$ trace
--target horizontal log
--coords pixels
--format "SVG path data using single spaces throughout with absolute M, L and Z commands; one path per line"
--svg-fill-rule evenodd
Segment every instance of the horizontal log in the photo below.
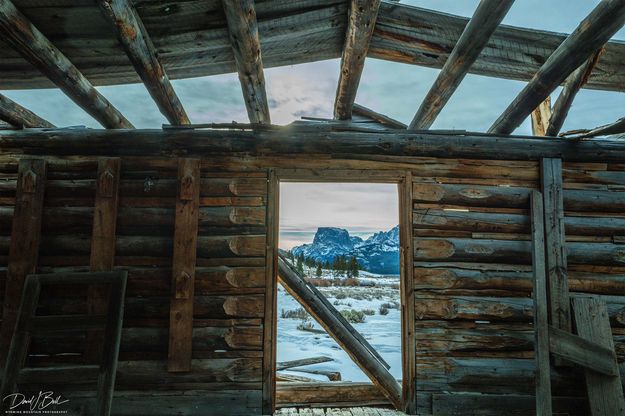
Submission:
M 417 262 L 414 269 L 415 289 L 497 290 L 522 292 L 528 295 L 532 292 L 532 273 L 529 266 L 515 266 L 491 264 L 461 263 L 448 263 L 448 264 Z M 619 274 L 610 274 L 595 272 L 574 271 L 568 270 L 569 289 L 574 292 L 583 292 L 610 295 L 620 295 L 625 296 L 625 275 Z
M 263 257 L 265 253 L 265 235 L 248 235 L 244 236 L 199 236 L 197 254 L 201 258 L 255 257 Z M 116 256 L 157 256 L 172 257 L 172 237 L 138 236 L 118 236 L 116 240 Z M 65 256 L 80 255 L 88 255 L 90 251 L 90 236 L 84 235 L 65 235 L 61 236 L 47 236 L 42 239 L 40 251 L 41 256 L 61 255 Z M 0 255 L 8 252 L 9 237 L 0 237 Z
M 333 359 L 329 357 L 321 356 L 314 357 L 303 359 L 293 360 L 280 362 L 276 363 L 276 370 L 283 370 L 298 367 L 327 362 L 333 361 Z
M 300 127 L 292 126 L 274 127 L 252 131 L 182 130 L 128 130 L 124 131 L 71 129 L 67 130 L 23 131 L 1 131 L 0 136 L 0 155 L 15 152 L 34 155 L 131 156 L 178 156 L 182 150 L 189 157 L 207 157 L 211 155 L 279 156 L 288 158 L 292 154 L 344 157 L 362 160 L 375 160 L 376 156 L 467 158 L 507 160 L 538 160 L 544 157 L 555 157 L 570 161 L 585 162 L 596 161 L 621 163 L 625 158 L 625 145 L 619 142 L 593 139 L 573 142 L 567 139 L 551 138 L 530 138 L 518 136 L 502 136 L 462 133 L 455 135 L 447 133 L 398 132 L 393 130 L 386 132 L 355 132 L 331 131 L 312 125 Z
M 379 388 L 371 383 L 351 382 L 317 382 L 315 383 L 277 383 L 276 390 L 276 404 L 281 407 L 322 407 L 326 406 L 335 407 L 338 405 L 349 407 L 380 405 L 390 405 L 389 401 L 379 389 Z
M 414 261 L 451 261 L 485 263 L 530 264 L 530 241 L 513 241 L 503 240 L 450 238 L 446 239 L 426 238 L 415 238 L 414 243 Z M 569 242 L 566 244 L 568 264 L 589 264 L 621 266 L 625 264 L 625 247 L 619 244 L 599 243 L 590 243 Z
M 458 320 L 481 321 L 499 321 L 530 322 L 533 315 L 533 310 L 531 298 L 523 297 L 484 297 L 476 293 L 472 296 L 446 296 L 430 294 L 416 293 L 415 314 L 417 320 Z M 612 325 L 622 327 L 625 323 L 625 297 L 619 296 L 605 296 L 597 295 L 606 302 Z
M 443 205 L 452 205 L 476 207 L 507 208 L 527 208 L 529 204 L 529 193 L 531 189 L 527 188 L 499 186 L 462 185 L 425 183 L 413 183 L 413 196 L 416 202 L 435 203 Z M 597 212 L 622 212 L 625 208 L 625 192 L 593 190 L 582 190 L 564 189 L 563 193 L 564 207 L 566 211 Z
M 458 209 L 415 209 L 413 216 L 413 225 L 418 228 L 474 232 L 475 233 L 519 233 L 530 234 L 530 215 L 489 212 L 474 212 Z M 578 216 L 566 216 L 564 220 L 567 237 L 574 236 L 620 236 L 625 235 L 625 218 Z

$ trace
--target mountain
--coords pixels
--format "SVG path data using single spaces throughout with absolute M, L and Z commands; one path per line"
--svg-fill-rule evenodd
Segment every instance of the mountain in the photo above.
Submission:
M 315 235 L 312 243 L 297 246 L 292 249 L 292 253 L 296 256 L 302 254 L 307 258 L 311 258 L 317 261 L 332 262 L 335 257 L 342 255 L 356 257 L 362 268 L 367 271 L 380 274 L 399 274 L 399 227 L 395 226 L 391 230 L 378 232 L 365 240 L 356 236 L 350 236 L 348 230 L 332 227 L 319 227 Z

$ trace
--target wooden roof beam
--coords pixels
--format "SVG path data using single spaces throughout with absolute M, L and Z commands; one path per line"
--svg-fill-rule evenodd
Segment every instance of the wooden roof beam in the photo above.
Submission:
M 564 82 L 563 88 L 554 105 L 545 135 L 550 136 L 557 136 L 567 116 L 576 95 L 587 81 L 605 49 L 603 47 L 571 74 Z
M 271 124 L 266 90 L 257 20 L 255 11 L 254 0 L 222 0 L 223 7 L 226 17 L 230 39 L 234 55 L 235 61 L 250 122 L 253 123 Z
M 481 0 L 473 16 L 466 26 L 433 85 L 423 101 L 409 126 L 409 129 L 429 129 L 452 95 L 465 77 L 472 65 L 477 59 L 483 49 L 488 43 L 490 38 L 503 19 L 515 0 Z
M 344 120 L 351 119 L 353 106 L 370 43 L 378 13 L 380 0 L 351 0 L 346 36 L 341 59 L 340 74 L 336 94 L 334 112 L 335 119 Z
M 115 25 L 117 37 L 138 74 L 161 112 L 171 124 L 176 125 L 190 124 L 189 119 L 159 59 L 155 48 L 147 31 L 139 15 L 130 0 L 98 0 L 99 6 L 105 17 Z
M 51 123 L 13 101 L 0 93 L 0 120 L 4 121 L 15 127 L 32 128 L 54 128 L 55 126 Z
M 391 128 L 402 129 L 406 129 L 407 127 L 405 124 L 399 121 L 380 113 L 374 111 L 364 106 L 354 103 L 352 109 L 354 114 L 371 119 L 383 125 Z
M 559 85 L 576 69 L 581 65 L 609 40 L 625 23 L 625 0 L 603 0 L 596 7 L 562 43 L 553 53 L 514 100 L 489 129 L 488 133 L 511 134 L 536 107 Z
M 0 5 L 0 29 L 5 35 L 4 40 L 8 43 L 27 60 L 44 74 L 64 92 L 70 98 L 106 128 L 133 128 L 132 124 L 103 96 L 92 85 L 61 51 L 54 46 L 9 0 L 1 0 Z

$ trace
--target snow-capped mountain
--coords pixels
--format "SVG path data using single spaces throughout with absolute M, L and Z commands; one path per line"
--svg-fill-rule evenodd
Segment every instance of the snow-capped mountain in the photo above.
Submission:
M 365 240 L 356 236 L 350 236 L 348 231 L 344 229 L 331 227 L 322 227 L 318 228 L 312 243 L 294 247 L 291 252 L 296 256 L 302 254 L 307 258 L 311 258 L 318 261 L 331 262 L 336 257 L 341 255 L 357 257 L 359 263 L 363 269 L 373 273 L 386 274 L 399 274 L 399 227 L 397 226 L 387 231 L 378 232 Z

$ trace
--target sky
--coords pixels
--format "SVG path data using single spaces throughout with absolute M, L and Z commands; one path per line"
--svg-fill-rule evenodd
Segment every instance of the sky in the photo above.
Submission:
M 371 213 L 380 213 L 396 199 L 387 188 L 370 185 L 359 186 L 348 192 L 340 185 L 300 185 L 301 189 L 287 185 L 283 194 L 284 214 L 298 204 L 304 214 L 299 221 L 293 215 L 281 219 L 290 232 L 302 231 L 307 233 L 315 225 L 347 225 L 348 218 L 361 233 L 367 225 L 373 231 L 389 228 L 387 222 L 375 220 Z M 272 121 L 276 124 L 286 124 L 305 116 L 331 118 L 339 70 L 339 59 L 312 63 L 265 69 L 266 84 Z M 410 121 L 435 79 L 439 70 L 367 58 L 358 91 L 356 102 L 406 123 Z M 459 129 L 471 131 L 486 131 L 523 87 L 524 82 L 468 75 L 454 94 L 433 125 L 433 129 Z M 173 85 L 193 123 L 216 122 L 248 122 L 237 74 L 224 75 L 173 81 Z M 599 0 L 517 0 L 505 18 L 503 24 L 568 33 L 598 4 Z M 98 128 L 99 124 L 56 89 L 47 90 L 3 91 L 5 95 L 59 126 L 83 125 Z M 561 131 L 594 127 L 612 122 L 624 116 L 625 94 L 583 89 L 577 96 Z M 158 128 L 166 122 L 142 84 L 97 88 L 138 128 Z M 400 3 L 471 17 L 478 4 L 478 0 L 404 0 Z M 515 132 L 519 134 L 531 134 L 530 122 L 526 120 Z M 363 205 L 354 205 L 355 194 L 367 198 L 366 210 L 359 210 Z M 621 29 L 612 39 L 625 40 L 625 29 Z M 341 209 L 329 210 L 329 205 L 341 205 Z M 304 195 L 315 195 L 314 200 L 305 199 Z M 559 89 L 551 96 L 557 97 Z

